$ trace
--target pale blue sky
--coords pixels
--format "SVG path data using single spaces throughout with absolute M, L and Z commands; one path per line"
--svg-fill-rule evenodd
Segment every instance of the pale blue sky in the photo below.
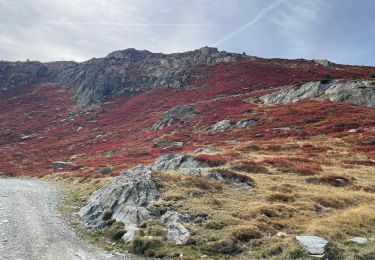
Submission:
M 0 60 L 23 60 L 27 59 L 47 61 L 56 60 L 75 60 L 80 61 L 95 57 L 101 57 L 115 50 L 128 48 L 145 49 L 155 52 L 182 52 L 206 46 L 216 46 L 220 49 L 235 52 L 243 52 L 262 57 L 301 58 L 325 58 L 342 64 L 375 65 L 375 0 L 369 0 L 104 0 L 0 0 Z

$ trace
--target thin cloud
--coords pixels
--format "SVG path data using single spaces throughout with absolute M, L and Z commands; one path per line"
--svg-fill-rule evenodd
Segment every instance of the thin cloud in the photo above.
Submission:
M 237 35 L 241 32 L 247 29 L 262 19 L 266 16 L 272 11 L 277 8 L 282 4 L 288 0 L 277 0 L 261 10 L 252 20 L 245 24 L 240 27 L 231 33 L 227 35 L 213 44 L 211 45 L 214 46 L 218 46 L 228 41 Z

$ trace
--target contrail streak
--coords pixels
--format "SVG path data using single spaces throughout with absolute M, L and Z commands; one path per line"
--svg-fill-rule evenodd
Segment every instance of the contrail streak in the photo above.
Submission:
M 89 25 L 110 26 L 126 26 L 133 27 L 131 26 L 138 27 L 171 27 L 176 26 L 176 27 L 180 26 L 193 27 L 219 27 L 219 25 L 211 24 L 206 24 L 184 23 L 128 23 L 106 22 L 70 22 L 48 21 L 37 21 L 35 22 L 24 22 L 24 24 L 36 24 L 57 25 Z
M 212 44 L 212 46 L 218 46 L 224 43 L 234 37 L 241 32 L 245 30 L 253 25 L 266 16 L 272 11 L 278 7 L 282 4 L 288 0 L 277 0 L 261 10 L 252 20 L 245 24 L 226 36 L 216 42 L 217 43 Z

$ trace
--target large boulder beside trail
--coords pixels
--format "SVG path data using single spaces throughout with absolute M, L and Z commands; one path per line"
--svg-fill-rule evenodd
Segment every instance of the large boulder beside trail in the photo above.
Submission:
M 153 201 L 158 200 L 160 196 L 158 192 L 155 184 L 151 179 L 151 168 L 141 165 L 124 172 L 107 185 L 93 193 L 89 199 L 88 204 L 79 211 L 79 215 L 89 224 L 96 227 L 103 227 L 107 225 L 107 221 L 103 219 L 103 214 L 106 209 L 112 210 L 112 214 L 111 218 L 117 221 L 124 223 L 125 227 L 134 225 L 139 226 L 151 218 L 151 214 L 146 207 Z

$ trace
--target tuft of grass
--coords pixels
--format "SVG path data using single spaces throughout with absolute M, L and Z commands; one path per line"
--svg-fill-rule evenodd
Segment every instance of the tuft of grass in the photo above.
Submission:
M 344 163 L 344 164 L 360 166 L 375 166 L 375 162 L 370 160 L 346 160 L 342 162 Z
M 105 208 L 102 214 L 102 220 L 107 221 L 105 220 L 110 220 L 112 216 L 113 212 L 110 208 L 106 208 L 106 210 Z
M 320 183 L 327 184 L 338 187 L 344 187 L 352 183 L 353 180 L 347 177 L 336 175 L 324 175 L 326 176 L 315 177 L 309 180 L 311 182 L 315 182 Z
M 226 164 L 228 160 L 221 155 L 213 155 L 201 154 L 194 157 L 194 158 L 199 161 L 206 164 L 207 166 L 212 167 L 218 167 Z
M 224 179 L 230 181 L 238 181 L 242 183 L 245 183 L 249 185 L 254 185 L 254 181 L 250 176 L 237 173 L 233 171 L 226 169 L 216 169 L 212 171 L 216 173 L 217 173 Z
M 131 247 L 130 249 L 132 253 L 136 255 L 150 257 L 154 257 L 156 253 L 155 254 L 155 250 L 161 247 L 163 242 L 159 239 L 155 238 L 147 238 L 139 236 L 136 236 L 132 242 Z
M 114 222 L 116 223 L 112 224 L 106 232 L 107 237 L 111 239 L 112 240 L 120 240 L 122 237 L 126 232 L 126 231 L 124 228 L 124 224 L 120 222 Z
M 242 242 L 247 242 L 254 239 L 258 239 L 262 237 L 262 235 L 260 231 L 256 228 L 252 227 L 242 227 L 242 228 L 237 230 L 234 232 L 233 233 L 234 238 Z
M 270 202 L 294 202 L 295 200 L 295 196 L 287 194 L 279 193 L 273 193 L 267 197 L 267 200 Z

